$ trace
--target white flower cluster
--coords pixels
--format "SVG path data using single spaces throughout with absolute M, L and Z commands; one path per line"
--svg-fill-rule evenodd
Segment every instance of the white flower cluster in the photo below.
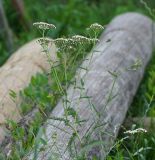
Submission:
M 146 133 L 148 131 L 142 128 L 138 128 L 134 130 L 129 130 L 123 133 L 127 134 L 131 134 L 142 133 Z
M 66 46 L 67 48 L 67 46 L 72 44 L 73 43 L 72 39 L 62 38 L 58 38 L 54 40 L 54 42 L 58 48 L 61 48 Z
M 52 42 L 52 40 L 48 38 L 40 38 L 36 41 L 41 45 L 46 44 L 47 45 Z
M 75 35 L 70 38 L 58 38 L 54 40 L 53 41 L 57 47 L 58 48 L 61 50 L 72 50 L 73 52 L 73 48 L 74 50 L 77 46 L 77 45 L 81 44 L 79 45 L 88 45 L 93 43 L 93 44 L 99 41 L 98 39 L 94 38 L 88 38 L 84 36 L 80 35 Z
M 90 41 L 90 39 L 86 37 L 79 35 L 74 35 L 76 36 L 72 36 L 72 40 L 76 43 L 81 43 L 81 44 L 85 43 L 89 43 Z
M 75 44 L 73 40 L 70 38 L 58 38 L 53 41 L 59 50 L 64 50 L 64 51 L 68 50 L 72 50 L 73 49 L 73 45 Z
M 105 28 L 103 26 L 97 23 L 93 23 L 95 24 L 91 24 L 89 28 L 89 29 L 96 30 L 103 30 Z
M 96 43 L 99 42 L 99 39 L 95 38 L 89 38 L 79 35 L 74 35 L 76 36 L 72 36 L 72 38 L 75 43 L 86 44 Z
M 65 44 L 68 40 L 69 39 L 63 38 L 58 38 L 54 40 L 54 43 L 57 45 L 61 45 Z
M 54 42 L 58 47 L 67 46 L 76 45 L 78 43 L 84 43 L 89 41 L 89 38 L 83 36 L 76 35 L 76 36 L 71 37 L 73 38 L 58 38 L 54 40 Z
M 35 22 L 37 23 L 33 23 L 33 27 L 34 26 L 37 28 L 44 30 L 52 29 L 56 29 L 56 26 L 52 24 L 50 24 L 43 22 Z

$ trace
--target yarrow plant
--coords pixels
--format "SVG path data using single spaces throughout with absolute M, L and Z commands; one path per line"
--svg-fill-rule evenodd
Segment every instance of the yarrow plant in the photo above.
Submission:
M 71 79 L 69 75 L 71 68 L 74 68 L 74 72 L 76 70 L 76 66 L 80 64 L 75 61 L 83 60 L 86 54 L 90 48 L 94 47 L 99 40 L 98 38 L 99 34 L 103 31 L 104 27 L 101 25 L 96 23 L 92 25 L 91 25 L 85 30 L 89 30 L 90 34 L 87 35 L 89 36 L 79 35 L 74 35 L 68 38 L 64 37 L 54 39 L 50 39 L 45 36 L 46 30 L 56 29 L 55 25 L 42 22 L 38 22 L 33 24 L 36 28 L 42 31 L 42 37 L 37 40 L 40 45 L 41 45 L 49 63 L 50 62 L 52 79 L 55 81 L 60 95 L 63 96 L 63 104 L 64 116 L 62 117 L 49 117 L 56 121 L 63 121 L 67 127 L 71 129 L 73 133 L 69 142 L 68 143 L 68 147 L 71 152 L 72 149 L 72 151 L 76 149 L 76 147 L 73 147 L 72 144 L 77 137 L 78 141 L 79 139 L 80 145 L 83 145 L 83 141 L 78 132 L 78 126 L 85 122 L 82 121 L 84 120 L 80 120 L 79 117 L 78 113 L 74 108 L 74 107 L 70 105 L 70 102 L 66 91 L 71 81 Z M 59 69 L 55 67 L 53 67 L 53 63 L 51 61 L 50 56 L 51 56 L 48 48 L 49 44 L 55 44 L 57 48 L 57 55 L 59 59 L 61 70 L 63 70 L 64 75 L 63 75 L 62 74 L 60 78 L 58 71 Z M 84 83 L 81 78 L 81 86 L 77 86 L 74 83 L 75 87 L 75 88 L 79 87 L 81 94 L 84 98 L 85 96 L 83 92 Z M 62 85 L 61 80 L 60 80 L 62 76 L 65 78 L 63 78 L 64 83 Z M 78 102 L 79 100 L 78 104 L 81 100 L 80 96 Z M 86 71 L 88 66 L 87 65 L 85 69 Z M 56 143 L 54 140 L 54 145 L 56 145 Z M 90 33 L 93 32 L 93 35 Z M 88 65 L 90 64 L 89 62 Z

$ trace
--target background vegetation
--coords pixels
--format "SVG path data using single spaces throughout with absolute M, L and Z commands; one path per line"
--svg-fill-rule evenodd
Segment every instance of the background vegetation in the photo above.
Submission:
M 18 48 L 23 44 L 28 41 L 39 36 L 36 30 L 32 29 L 32 23 L 38 21 L 44 21 L 55 24 L 58 28 L 56 32 L 52 33 L 53 37 L 71 34 L 76 33 L 82 33 L 86 27 L 95 22 L 105 25 L 115 16 L 121 13 L 130 11 L 134 11 L 142 13 L 149 15 L 149 14 L 144 7 L 140 2 L 140 0 L 127 0 L 129 1 L 123 0 L 51 0 L 32 0 L 28 0 L 24 1 L 25 5 L 25 13 L 26 19 L 29 24 L 29 28 L 25 25 L 19 20 L 19 16 L 17 12 L 13 8 L 10 0 L 5 0 L 4 3 L 5 10 L 9 23 L 9 24 L 13 31 L 14 35 L 15 44 L 14 51 Z M 4 63 L 4 62 L 8 57 L 10 55 L 7 51 L 2 39 L 1 38 L 0 49 L 0 64 Z M 151 7 L 155 6 L 155 0 L 147 0 L 147 2 Z

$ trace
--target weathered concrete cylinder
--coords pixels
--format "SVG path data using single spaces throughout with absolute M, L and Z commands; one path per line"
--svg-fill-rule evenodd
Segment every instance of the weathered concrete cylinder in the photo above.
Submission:
M 46 56 L 42 53 L 42 49 L 40 45 L 35 41 L 37 40 L 33 40 L 16 51 L 9 59 L 0 69 L 0 121 L 0 143 L 3 138 L 5 134 L 5 133 L 3 129 L 5 123 L 7 119 L 12 119 L 10 120 L 18 121 L 21 119 L 21 115 L 19 111 L 20 99 L 18 95 L 19 91 L 25 88 L 29 84 L 31 77 L 35 75 L 38 72 L 43 72 L 48 70 L 49 68 L 49 64 L 48 64 Z M 11 89 L 12 90 L 17 93 L 17 97 L 14 103 L 9 94 Z M 52 59 L 56 59 L 55 48 L 52 44 L 50 47 Z

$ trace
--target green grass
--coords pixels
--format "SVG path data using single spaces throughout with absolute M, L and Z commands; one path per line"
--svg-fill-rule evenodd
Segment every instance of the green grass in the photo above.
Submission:
M 113 160 L 125 159 L 142 160 L 151 160 L 155 159 L 155 139 L 154 124 L 151 125 L 153 125 L 146 134 L 139 134 L 135 136 L 132 135 L 113 149 L 108 157 L 112 157 Z M 155 58 L 155 53 L 153 53 L 153 56 L 150 62 L 147 67 L 145 72 L 144 77 L 140 85 L 136 95 L 130 108 L 128 112 L 127 117 L 150 117 L 154 118 L 155 116 L 155 98 L 154 100 L 155 88 L 154 86 L 155 82 L 155 62 L 154 64 Z M 126 136 L 123 132 L 124 129 L 122 129 L 119 135 L 118 140 L 118 142 L 121 138 Z M 144 127 L 142 121 L 142 124 L 136 124 L 138 128 L 139 127 Z M 138 154 L 134 154 L 139 150 L 140 148 L 140 152 Z M 133 127 L 135 126 L 130 126 Z
M 129 111 L 129 115 L 135 117 L 142 116 L 140 117 L 145 116 L 154 117 L 155 115 L 155 103 L 154 99 L 155 89 L 155 62 L 154 64 L 155 58 L 155 54 L 154 52 L 150 62 L 147 67 L 142 81 L 139 87 L 138 91 L 136 95 Z

